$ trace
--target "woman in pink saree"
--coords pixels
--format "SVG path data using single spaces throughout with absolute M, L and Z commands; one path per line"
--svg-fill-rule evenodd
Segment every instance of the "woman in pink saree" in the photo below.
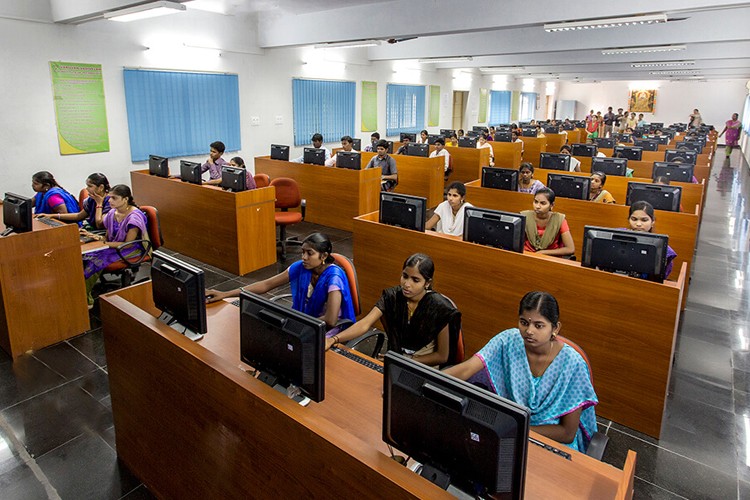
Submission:
M 726 133 L 726 137 L 725 142 L 726 146 L 725 151 L 728 159 L 734 147 L 738 147 L 738 143 L 742 126 L 741 122 L 738 119 L 738 114 L 734 113 L 729 121 L 727 121 L 723 130 L 719 135 L 719 138 Z

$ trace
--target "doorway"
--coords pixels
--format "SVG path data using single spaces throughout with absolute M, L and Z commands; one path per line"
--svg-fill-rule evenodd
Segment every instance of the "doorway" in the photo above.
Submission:
M 451 129 L 456 130 L 463 129 L 465 126 L 465 114 L 468 102 L 469 91 L 453 91 L 453 116 Z

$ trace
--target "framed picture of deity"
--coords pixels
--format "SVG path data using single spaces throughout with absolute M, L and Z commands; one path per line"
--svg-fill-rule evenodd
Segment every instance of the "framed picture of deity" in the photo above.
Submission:
M 639 113 L 654 113 L 656 90 L 633 90 L 630 92 L 629 105 L 629 111 Z

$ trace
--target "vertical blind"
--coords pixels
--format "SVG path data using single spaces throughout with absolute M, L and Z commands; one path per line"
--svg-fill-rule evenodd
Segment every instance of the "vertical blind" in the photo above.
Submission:
M 418 132 L 424 128 L 425 118 L 425 87 L 408 85 L 387 84 L 386 107 L 386 136 L 392 136 L 397 135 L 403 132 Z
M 208 154 L 210 142 L 223 141 L 227 151 L 241 150 L 238 75 L 124 69 L 125 95 L 132 162 L 143 161 L 151 154 L 168 157 Z
M 529 92 L 521 92 L 521 106 L 520 121 L 529 121 L 535 118 L 536 108 L 537 94 Z
M 493 126 L 510 123 L 511 109 L 511 91 L 491 91 L 490 96 L 490 111 L 489 124 Z
M 299 146 L 310 144 L 310 140 L 313 134 L 318 133 L 322 134 L 325 142 L 338 142 L 343 135 L 355 136 L 355 114 L 356 86 L 355 82 L 319 80 L 293 79 L 294 145 Z

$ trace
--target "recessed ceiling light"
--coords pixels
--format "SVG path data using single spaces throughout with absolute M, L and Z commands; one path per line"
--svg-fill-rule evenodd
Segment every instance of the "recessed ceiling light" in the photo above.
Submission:
M 606 49 L 602 50 L 602 55 L 610 55 L 629 54 L 644 53 L 661 52 L 682 51 L 687 49 L 686 45 L 664 45 L 660 46 L 652 46 L 636 47 L 620 48 Z
M 592 20 L 545 24 L 544 27 L 545 31 L 550 32 L 570 31 L 594 29 L 611 28 L 652 24 L 664 23 L 668 21 L 666 14 L 657 14 L 653 15 L 636 16 L 616 18 L 608 18 Z
M 677 67 L 694 66 L 696 61 L 662 61 L 660 62 L 642 62 L 630 64 L 632 68 L 645 68 L 672 67 Z

